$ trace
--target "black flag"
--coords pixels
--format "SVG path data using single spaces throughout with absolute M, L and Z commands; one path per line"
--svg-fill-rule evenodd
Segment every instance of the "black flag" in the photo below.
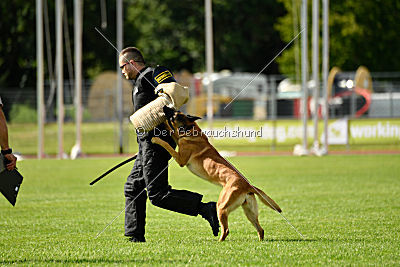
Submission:
M 23 178 L 21 174 L 15 169 L 11 171 L 7 170 L 5 167 L 6 163 L 4 158 L 1 154 L 0 157 L 0 191 L 10 203 L 14 206 L 15 206 L 16 200 Z

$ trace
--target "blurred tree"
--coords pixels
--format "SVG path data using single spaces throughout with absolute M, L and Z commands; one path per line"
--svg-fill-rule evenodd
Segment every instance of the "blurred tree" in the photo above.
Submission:
M 0 1 L 0 86 L 5 85 L 24 87 L 28 84 L 34 84 L 36 79 L 35 76 L 36 57 L 35 42 L 35 1 L 14 0 L 12 1 Z
M 398 48 L 400 45 L 400 35 L 397 33 L 400 28 L 400 22 L 397 15 L 400 14 L 400 2 L 397 0 L 378 0 L 374 1 L 356 0 L 341 0 L 339 1 L 330 1 L 330 18 L 329 22 L 330 32 L 330 66 L 337 66 L 345 70 L 356 70 L 360 65 L 364 65 L 372 71 L 400 71 L 400 51 Z M 301 28 L 292 26 L 296 21 L 293 15 L 296 10 L 299 15 L 301 0 L 279 0 L 285 7 L 288 13 L 283 17 L 279 19 L 276 28 L 280 32 L 282 39 L 289 42 Z M 280 72 L 287 74 L 295 74 L 295 46 L 292 46 L 286 50 L 278 60 Z M 310 51 L 309 55 L 311 59 L 311 1 L 309 0 L 309 37 Z M 322 19 L 320 22 L 320 30 L 322 26 Z M 299 16 L 297 22 L 299 24 Z
M 186 69 L 193 72 L 205 70 L 204 1 L 188 0 L 179 2 L 171 0 L 124 0 L 124 46 L 136 46 L 142 50 L 149 63 L 165 65 L 175 70 Z M 213 0 L 214 46 L 215 70 L 226 69 L 258 72 L 269 62 L 284 45 L 273 25 L 277 18 L 285 13 L 282 5 L 274 0 L 253 0 L 243 1 Z M 23 88 L 28 86 L 34 89 L 36 81 L 36 10 L 35 1 L 12 0 L 14 1 L 0 1 L 0 86 L 8 87 L 13 86 Z M 92 78 L 104 70 L 116 70 L 118 52 L 95 30 L 96 26 L 112 44 L 116 44 L 115 16 L 116 2 L 108 0 L 106 4 L 107 20 L 107 28 L 101 29 L 101 15 L 100 1 L 83 1 L 83 74 L 85 78 Z M 46 0 L 47 5 L 50 52 L 54 72 L 55 58 L 55 2 Z M 64 1 L 68 16 L 68 25 L 72 60 L 74 55 L 73 12 L 73 1 Z M 64 78 L 69 79 L 67 63 L 67 48 L 64 46 Z M 264 73 L 274 73 L 278 72 L 277 63 L 273 62 Z M 45 64 L 50 64 L 47 55 L 46 33 L 44 39 Z M 50 67 L 45 65 L 45 78 L 49 79 Z
M 148 60 L 153 63 L 165 65 L 177 70 L 184 69 L 191 71 L 201 71 L 205 70 L 204 1 L 189 0 L 178 2 L 172 0 L 156 1 L 135 0 L 128 2 L 125 26 L 137 31 L 137 35 L 131 40 L 125 38 L 125 42 L 136 46 L 142 50 Z M 258 72 L 270 61 L 283 46 L 278 34 L 273 25 L 277 18 L 285 13 L 282 5 L 273 0 L 250 0 L 246 1 L 234 0 L 213 0 L 214 51 L 215 70 L 227 69 Z M 274 62 L 266 69 L 265 73 L 277 73 L 277 64 Z
M 336 1 L 332 7 L 330 24 L 331 28 L 331 58 L 332 62 L 331 66 L 339 66 L 345 70 L 355 70 L 359 65 L 364 65 L 372 71 L 400 71 L 400 36 L 398 32 L 400 28 L 400 22 L 399 18 L 400 10 L 400 1 L 396 0 L 378 0 L 372 1 L 353 0 L 351 1 L 338 1 L 343 5 L 339 5 Z
M 236 0 L 213 0 L 214 32 L 214 38 L 215 70 L 230 69 L 236 71 L 258 72 L 269 63 L 284 46 L 284 44 L 280 38 L 278 33 L 273 26 L 277 19 L 285 14 L 283 5 L 274 0 L 250 0 L 246 1 Z M 278 65 L 275 60 L 265 69 L 264 73 L 278 73 Z
M 155 1 L 136 0 L 134 1 L 127 1 L 126 8 L 125 29 L 126 27 L 125 46 L 136 46 L 142 51 L 148 63 L 164 65 L 176 70 L 183 69 L 193 70 L 202 68 L 204 64 L 204 10 L 202 1 L 191 0 L 178 2 L 170 0 L 163 1 L 159 0 Z
M 259 72 L 299 30 L 299 9 L 301 0 L 250 0 L 246 1 L 234 0 L 213 0 L 214 46 L 215 70 L 230 69 L 236 71 Z M 125 46 L 132 45 L 142 49 L 148 61 L 153 64 L 162 64 L 176 70 L 203 71 L 205 67 L 204 22 L 204 1 L 188 0 L 179 2 L 171 0 L 124 0 L 124 34 Z M 400 66 L 400 37 L 397 33 L 400 23 L 396 16 L 400 13 L 400 2 L 396 0 L 348 0 L 330 1 L 330 65 L 340 67 L 346 70 L 354 70 L 360 65 L 364 65 L 373 71 L 400 71 Z M 0 1 L 0 86 L 34 87 L 36 72 L 35 1 L 12 0 L 14 1 Z M 108 27 L 101 29 L 100 1 L 84 1 L 83 34 L 83 69 L 85 78 L 92 78 L 102 71 L 108 69 L 115 70 L 117 62 L 117 51 L 95 30 L 96 26 L 114 45 L 116 40 L 115 21 L 115 1 L 106 1 Z M 295 43 L 280 56 L 280 58 L 266 69 L 264 73 L 277 73 L 279 64 L 279 71 L 288 74 L 295 74 Z M 54 1 L 47 1 L 48 9 L 51 49 L 54 66 L 55 36 Z M 73 56 L 73 1 L 66 1 L 72 50 Z M 68 67 L 64 66 L 65 78 L 68 77 Z M 49 73 L 45 66 L 46 79 Z M 45 62 L 47 62 L 45 49 Z

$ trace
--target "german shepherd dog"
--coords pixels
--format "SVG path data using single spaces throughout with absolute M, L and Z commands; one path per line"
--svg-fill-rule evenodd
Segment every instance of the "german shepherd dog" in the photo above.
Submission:
M 201 130 L 195 121 L 200 118 L 184 114 L 164 106 L 163 110 L 167 118 L 166 125 L 170 133 L 178 145 L 178 152 L 173 149 L 169 144 L 158 137 L 153 137 L 152 142 L 165 148 L 181 167 L 185 166 L 196 175 L 206 180 L 223 187 L 217 203 L 217 211 L 218 217 L 221 227 L 221 235 L 218 241 L 224 241 L 229 233 L 228 224 L 228 214 L 241 205 L 248 219 L 256 229 L 260 241 L 264 239 L 264 231 L 258 220 L 258 207 L 255 195 L 267 206 L 280 213 L 281 209 L 278 204 L 263 192 L 262 190 L 251 185 L 247 179 L 232 165 L 220 155 L 217 151 L 209 142 L 207 137 Z

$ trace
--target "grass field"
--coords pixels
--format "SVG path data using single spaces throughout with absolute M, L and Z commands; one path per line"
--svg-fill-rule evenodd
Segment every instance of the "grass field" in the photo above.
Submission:
M 27 160 L 19 163 L 20 170 L 25 178 L 21 188 L 16 207 L 12 207 L 4 198 L 0 197 L 0 264 L 45 265 L 148 265 L 176 265 L 235 265 L 255 266 L 276 265 L 400 265 L 400 155 L 358 155 L 354 156 L 303 157 L 236 157 L 230 159 L 253 183 L 266 191 L 283 208 L 283 213 L 307 238 L 302 239 L 279 215 L 259 202 L 261 224 L 265 230 L 266 241 L 259 242 L 255 230 L 247 220 L 240 208 L 230 215 L 230 233 L 226 242 L 220 243 L 212 235 L 208 225 L 201 217 L 191 217 L 160 209 L 148 203 L 146 243 L 139 244 L 127 242 L 123 236 L 123 213 L 95 240 L 96 235 L 124 209 L 123 184 L 131 166 L 124 166 L 91 188 L 88 183 L 102 172 L 123 159 L 82 159 L 73 161 L 45 160 Z M 194 190 L 203 194 L 206 201 L 217 200 L 220 188 L 199 179 L 173 162 L 170 169 L 170 181 L 174 188 Z

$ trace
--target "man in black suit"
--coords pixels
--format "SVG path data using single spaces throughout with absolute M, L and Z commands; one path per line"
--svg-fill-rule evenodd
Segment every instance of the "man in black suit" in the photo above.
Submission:
M 147 195 L 153 205 L 169 210 L 188 215 L 195 216 L 199 214 L 208 221 L 212 229 L 214 236 L 218 236 L 219 226 L 215 202 L 202 203 L 202 195 L 197 193 L 184 190 L 178 190 L 172 189 L 168 182 L 168 162 L 171 157 L 165 149 L 158 145 L 152 143 L 151 139 L 156 131 L 152 131 L 148 133 L 137 132 L 137 140 L 139 147 L 138 155 L 131 172 L 124 187 L 124 191 L 126 200 L 125 219 L 125 236 L 128 236 L 130 241 L 135 242 L 145 242 L 145 228 L 146 206 Z M 154 90 L 158 84 L 163 83 L 176 82 L 170 70 L 164 67 L 153 68 L 146 66 L 142 53 L 136 47 L 128 47 L 121 51 L 119 58 L 119 63 L 122 73 L 126 79 L 135 81 L 132 97 L 133 105 L 135 111 L 157 98 L 157 96 Z M 175 148 L 176 146 L 171 136 L 158 136 Z M 165 129 L 163 124 L 157 125 L 157 133 Z

